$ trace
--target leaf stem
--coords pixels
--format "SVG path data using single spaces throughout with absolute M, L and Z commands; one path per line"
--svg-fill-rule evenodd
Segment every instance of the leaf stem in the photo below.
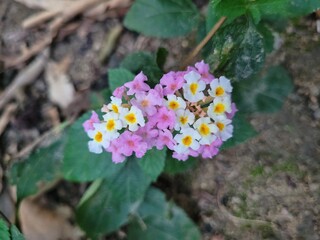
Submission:
M 187 57 L 181 66 L 182 71 L 184 69 L 185 69 L 198 54 L 201 50 L 213 36 L 222 25 L 226 19 L 226 17 L 221 17 L 218 22 L 217 22 L 206 36 L 196 47 Z

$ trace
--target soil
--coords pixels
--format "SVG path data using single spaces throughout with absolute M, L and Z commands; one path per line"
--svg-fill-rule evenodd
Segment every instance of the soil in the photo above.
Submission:
M 285 66 L 292 78 L 295 87 L 279 112 L 272 114 L 255 114 L 249 119 L 259 135 L 235 147 L 223 151 L 213 159 L 200 161 L 196 170 L 174 176 L 163 176 L 159 180 L 169 198 L 173 198 L 198 223 L 204 240 L 233 239 L 300 239 L 315 240 L 320 239 L 320 112 L 319 104 L 320 98 L 320 34 L 316 32 L 315 19 L 311 17 L 306 17 L 288 23 L 284 31 L 278 37 L 281 46 L 268 57 L 267 64 L 276 63 Z M 127 54 L 138 50 L 155 51 L 160 46 L 171 50 L 166 66 L 166 70 L 177 69 L 178 64 L 194 45 L 194 38 L 163 40 L 141 36 L 127 30 L 123 31 L 115 48 L 105 63 L 99 62 L 99 50 L 103 44 L 106 35 L 113 27 L 121 22 L 121 16 L 102 22 L 83 21 L 78 31 L 54 43 L 50 50 L 50 59 L 60 61 L 67 53 L 72 55 L 73 62 L 68 72 L 81 102 L 77 102 L 77 109 L 72 105 L 73 112 L 62 110 L 48 99 L 46 83 L 43 74 L 30 86 L 23 90 L 14 101 L 18 107 L 1 137 L 0 154 L 2 160 L 1 165 L 5 169 L 9 159 L 42 134 L 72 115 L 79 115 L 90 107 L 90 93 L 107 86 L 106 73 L 109 68 L 116 67 Z M 31 44 L 40 33 L 23 30 L 20 25 L 22 20 L 34 12 L 21 4 L 8 0 L 0 2 L 0 55 L 12 55 L 18 52 L 18 47 L 25 42 Z M 61 202 L 74 207 L 87 186 L 61 182 L 45 196 L 48 201 Z M 2 92 L 17 74 L 18 70 L 10 69 L 1 73 L 0 88 Z M 123 232 L 110 236 L 110 239 L 122 238 Z M 205 1 L 199 1 L 199 6 L 205 6 Z

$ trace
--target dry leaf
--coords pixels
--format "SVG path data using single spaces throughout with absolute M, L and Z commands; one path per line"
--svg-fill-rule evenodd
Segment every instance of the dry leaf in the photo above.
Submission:
M 49 61 L 45 70 L 45 79 L 48 85 L 48 87 L 49 99 L 63 109 L 67 108 L 69 104 L 73 101 L 75 93 L 75 90 L 73 85 L 70 80 L 69 76 L 66 73 L 66 67 L 61 65 L 61 63 L 57 63 L 53 61 Z
M 26 239 L 27 240 L 78 240 L 83 234 L 80 229 L 76 227 L 71 225 L 69 220 L 72 214 L 72 212 L 70 208 L 66 206 L 49 207 L 39 203 L 40 201 L 35 199 L 25 198 L 21 203 L 19 210 L 19 217 L 22 231 Z

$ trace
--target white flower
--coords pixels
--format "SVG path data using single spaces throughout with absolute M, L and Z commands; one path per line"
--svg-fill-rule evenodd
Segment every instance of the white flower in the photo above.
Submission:
M 230 83 L 230 80 L 223 76 L 222 76 L 218 79 L 214 79 L 210 84 L 210 90 L 208 90 L 208 93 L 213 97 L 223 97 L 232 92 L 232 87 Z
M 123 108 L 120 113 L 120 119 L 121 119 L 123 123 L 123 127 L 129 126 L 129 130 L 131 131 L 135 131 L 138 130 L 138 126 L 139 124 L 142 128 L 145 124 L 145 120 L 143 117 L 142 111 L 137 107 L 136 106 L 132 106 L 130 110 L 130 112 L 127 108 Z
M 227 96 L 223 98 L 215 98 L 213 102 L 209 105 L 207 112 L 208 116 L 210 116 L 213 120 L 214 118 L 215 117 L 221 115 L 225 116 L 225 112 L 230 113 L 232 109 L 231 108 L 231 100 L 229 96 Z
M 199 118 L 194 124 L 194 128 L 198 131 L 201 136 L 199 143 L 204 145 L 207 144 L 211 144 L 217 138 L 215 134 L 216 133 L 219 131 L 218 127 L 214 124 L 213 123 L 209 117 L 205 117 L 203 118 Z
M 216 125 L 218 129 L 218 133 L 217 133 L 219 137 L 220 137 L 222 141 L 225 141 L 232 137 L 233 133 L 233 125 L 231 125 L 232 121 L 224 116 L 223 115 L 221 116 L 217 116 L 214 118 L 215 124 Z
M 104 148 L 108 148 L 110 144 L 110 139 L 109 139 L 105 130 L 105 127 L 103 123 L 96 123 L 94 124 L 93 124 L 95 129 L 93 130 L 89 130 L 87 133 L 88 135 L 92 140 L 88 142 L 89 151 L 97 154 L 102 153 L 103 149 Z
M 181 130 L 181 134 L 177 134 L 174 138 L 177 143 L 178 144 L 174 146 L 174 151 L 175 151 L 179 154 L 185 153 L 183 154 L 188 154 L 190 148 L 194 150 L 198 150 L 200 146 L 199 142 L 196 140 L 199 140 L 201 137 L 199 133 L 195 130 L 191 128 L 186 128 Z
M 104 126 L 105 126 L 105 130 L 108 135 L 106 136 L 108 136 L 110 140 L 116 139 L 119 135 L 118 130 L 120 130 L 122 127 L 122 122 L 119 118 L 119 114 L 118 114 L 114 112 L 109 112 L 103 116 L 105 122 L 103 122 Z
M 203 99 L 204 97 L 204 93 L 202 92 L 206 87 L 206 85 L 204 81 L 200 80 L 201 79 L 201 75 L 193 71 L 190 72 L 184 76 L 184 79 L 188 82 L 184 83 L 183 88 L 184 98 L 189 101 L 192 102 L 197 102 Z
M 166 102 L 167 107 L 171 110 L 175 111 L 179 109 L 184 109 L 186 108 L 186 104 L 184 100 L 180 97 L 178 97 L 172 94 L 171 94 L 167 96 L 168 100 Z
M 119 98 L 118 98 L 111 96 L 111 104 L 110 102 L 107 106 L 108 109 L 113 111 L 114 113 L 119 114 L 120 114 L 120 112 L 123 107 L 121 106 L 122 104 L 122 100 Z
M 195 118 L 194 114 L 187 109 L 186 110 L 180 109 L 176 112 L 176 119 L 175 130 L 181 130 L 179 129 L 190 127 L 191 124 L 193 124 Z

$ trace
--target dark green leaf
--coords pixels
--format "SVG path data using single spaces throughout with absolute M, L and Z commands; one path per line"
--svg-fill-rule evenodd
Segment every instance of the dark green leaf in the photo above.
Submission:
M 10 236 L 9 229 L 6 223 L 3 219 L 0 218 L 0 239 L 3 240 L 10 240 Z
M 166 148 L 165 148 L 161 150 L 157 150 L 156 148 L 151 148 L 153 149 L 148 150 L 146 154 L 140 159 L 138 159 L 138 162 L 143 171 L 153 180 L 156 180 L 157 178 L 161 173 L 164 168 L 165 164 L 166 154 Z
M 213 45 L 214 49 L 207 60 L 209 62 L 212 71 L 222 72 L 232 79 L 239 80 L 246 79 L 261 69 L 265 59 L 265 55 L 263 39 L 261 35 L 257 30 L 252 22 L 244 19 L 238 19 L 240 20 L 221 29 L 213 39 Z
M 65 178 L 72 181 L 77 181 L 81 182 L 90 181 L 107 176 L 116 174 L 123 166 L 123 164 L 114 164 L 111 159 L 111 154 L 107 152 L 104 152 L 100 154 L 96 154 L 89 152 L 87 143 L 90 139 L 85 132 L 82 126 L 84 121 L 90 118 L 91 113 L 86 113 L 80 118 L 68 129 L 67 134 L 66 147 L 65 145 L 63 164 L 63 173 Z
M 155 236 L 157 240 L 176 240 L 174 239 L 194 240 L 201 239 L 200 233 L 195 224 L 193 223 L 182 209 L 171 203 L 166 202 L 164 194 L 160 191 L 154 188 L 150 188 L 147 193 L 144 201 L 141 205 L 138 211 L 139 216 L 136 221 L 131 222 L 128 227 L 128 239 L 131 240 L 141 239 L 148 240 L 155 240 Z
M 152 180 L 142 171 L 137 162 L 138 160 L 132 157 L 127 160 L 126 163 L 123 163 L 124 167 L 115 175 L 105 178 L 95 191 L 93 191 L 82 201 L 77 210 L 77 222 L 89 235 L 94 236 L 101 234 L 109 233 L 119 228 L 119 227 L 127 222 L 128 215 L 133 212 L 142 200 L 146 191 Z
M 164 69 L 164 67 L 168 54 L 169 53 L 167 49 L 161 47 L 159 48 L 158 49 L 156 55 L 156 62 L 159 68 L 162 70 Z
M 17 185 L 17 196 L 19 201 L 24 198 L 28 196 L 36 193 L 40 184 L 48 183 L 53 181 L 61 176 L 61 163 L 63 156 L 63 150 L 65 142 L 65 138 L 63 137 L 47 147 L 40 148 L 30 155 L 26 160 L 19 162 L 15 163 L 12 167 L 10 171 L 10 177 L 12 184 Z
M 253 78 L 234 84 L 234 91 L 233 96 L 238 108 L 243 113 L 262 112 L 275 112 L 281 108 L 285 99 L 292 90 L 293 88 L 293 84 L 287 72 L 284 68 L 279 66 L 270 68 L 265 76 L 257 76 Z
M 11 240 L 25 240 L 24 236 L 21 233 L 15 225 L 11 225 L 10 229 L 11 235 Z M 1 237 L 0 239 L 2 239 Z
M 256 131 L 254 129 L 249 122 L 245 116 L 240 114 L 241 113 L 237 113 L 233 119 L 232 123 L 234 127 L 233 137 L 226 142 L 222 145 L 222 149 L 226 149 L 227 148 L 232 147 L 245 141 L 257 135 Z
M 132 73 L 137 74 L 141 71 L 148 77 L 149 81 L 149 85 L 153 86 L 154 85 L 160 82 L 159 81 L 159 80 L 163 74 L 156 61 L 156 57 L 152 54 L 148 52 L 144 52 L 140 51 L 142 52 L 137 52 L 127 55 L 125 59 L 121 62 L 121 67 L 125 68 L 132 72 Z
M 124 21 L 124 25 L 131 30 L 137 31 L 145 35 L 165 38 L 172 37 L 182 36 L 193 30 L 197 25 L 199 17 L 199 13 L 196 7 L 191 0 L 136 0 L 133 4 Z
M 181 173 L 186 171 L 196 166 L 197 164 L 197 159 L 192 157 L 189 157 L 189 159 L 185 161 L 180 161 L 172 157 L 172 151 L 170 151 L 168 150 L 166 159 L 164 171 L 167 173 L 172 174 Z
M 289 7 L 288 8 L 287 13 L 290 17 L 294 17 L 306 15 L 311 13 L 319 9 L 320 9 L 320 1 L 318 0 L 288 0 Z
M 265 24 L 261 23 L 257 26 L 257 28 L 259 32 L 263 37 L 264 47 L 266 51 L 266 53 L 271 53 L 273 51 L 274 41 L 274 37 L 271 30 L 265 25 Z
M 127 82 L 131 81 L 134 79 L 134 75 L 129 71 L 126 69 L 120 68 L 116 68 L 118 69 L 111 69 L 108 71 L 108 75 L 110 90 L 113 92 L 116 88 L 121 86 Z

